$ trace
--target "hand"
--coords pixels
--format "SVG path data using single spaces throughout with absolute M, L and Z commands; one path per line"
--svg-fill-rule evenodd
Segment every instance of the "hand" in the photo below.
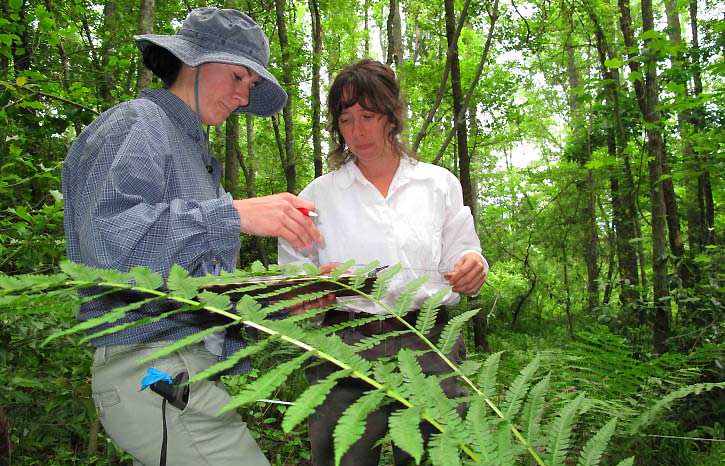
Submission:
M 314 224 L 312 219 L 296 209 L 300 207 L 312 210 L 316 209 L 314 203 L 297 197 L 289 193 L 280 193 L 275 195 L 239 200 L 233 200 L 233 205 L 239 213 L 241 232 L 257 236 L 270 236 L 283 238 L 291 244 L 294 248 L 299 250 L 312 247 L 314 243 L 320 243 L 322 238 L 320 233 Z
M 487 278 L 488 272 L 488 264 L 480 255 L 474 252 L 469 252 L 461 257 L 456 263 L 452 272 L 444 273 L 444 277 L 448 280 L 454 292 L 472 295 L 477 293 Z
M 330 293 L 325 296 L 316 300 L 301 303 L 297 305 L 293 306 L 288 309 L 292 314 L 300 314 L 310 309 L 324 307 L 332 304 L 336 302 L 336 297 L 334 293 Z M 327 263 L 319 266 L 321 276 L 322 275 L 329 274 L 339 263 Z

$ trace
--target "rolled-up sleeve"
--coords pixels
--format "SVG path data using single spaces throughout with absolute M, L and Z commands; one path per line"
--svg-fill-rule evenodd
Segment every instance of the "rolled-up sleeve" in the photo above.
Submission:
M 443 270 L 452 270 L 456 262 L 460 257 L 469 252 L 475 252 L 483 257 L 479 239 L 476 233 L 472 215 L 469 207 L 463 204 L 462 190 L 459 181 L 450 173 L 447 177 L 447 192 L 445 198 L 445 212 L 442 230 L 442 247 L 441 264 Z

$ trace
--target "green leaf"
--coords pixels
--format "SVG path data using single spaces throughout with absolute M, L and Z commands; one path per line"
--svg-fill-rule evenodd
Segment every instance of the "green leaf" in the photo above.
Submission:
M 525 428 L 525 434 L 526 438 L 532 440 L 538 438 L 545 404 L 545 396 L 549 387 L 550 379 L 550 374 L 548 374 L 532 388 L 524 406 L 523 417 L 522 421 Z
M 225 329 L 228 325 L 221 325 L 208 328 L 200 331 L 196 333 L 175 341 L 155 352 L 141 359 L 140 363 L 144 363 L 162 358 L 179 350 L 190 345 L 201 342 L 205 337 Z
M 334 280 L 339 280 L 340 276 L 348 271 L 348 270 L 355 265 L 355 260 L 349 260 L 345 262 L 337 265 L 328 275 Z
M 585 398 L 585 394 L 581 394 L 573 400 L 566 404 L 557 417 L 548 429 L 549 435 L 549 444 L 547 450 L 549 457 L 546 463 L 549 466 L 564 466 L 567 453 L 570 446 L 571 435 L 579 409 Z
M 539 367 L 540 361 L 538 356 L 529 363 L 526 367 L 522 369 L 517 377 L 506 392 L 505 399 L 503 407 L 504 417 L 507 421 L 513 422 L 514 417 L 518 414 L 524 397 L 526 394 L 532 378 Z
M 429 278 L 428 276 L 422 276 L 407 283 L 397 299 L 394 307 L 394 311 L 397 315 L 401 316 L 407 313 L 410 309 L 414 301 L 416 295 L 418 291 Z
M 304 272 L 308 275 L 320 275 L 320 269 L 315 265 L 311 263 L 307 262 L 302 264 L 302 268 Z
M 258 260 L 255 260 L 249 267 L 249 271 L 254 274 L 260 274 L 266 272 L 267 270 L 263 263 Z
M 493 398 L 496 393 L 497 375 L 500 359 L 503 352 L 499 351 L 488 356 L 480 373 L 478 379 L 478 384 L 481 388 L 484 397 L 488 399 Z
M 633 456 L 619 462 L 617 465 L 618 466 L 633 466 L 634 464 L 635 457 Z
M 176 296 L 188 299 L 194 298 L 197 294 L 197 287 L 194 281 L 183 267 L 177 264 L 173 264 L 170 270 L 167 281 L 167 286 L 173 293 Z
M 335 464 L 339 466 L 342 457 L 349 449 L 364 433 L 367 416 L 378 407 L 385 397 L 384 392 L 376 390 L 365 393 L 344 411 L 337 424 L 334 430 L 333 436 L 334 442 Z
M 346 370 L 341 370 L 331 374 L 323 380 L 315 384 L 311 385 L 296 399 L 294 404 L 286 412 L 282 424 L 282 428 L 285 433 L 291 432 L 298 424 L 306 419 L 324 400 L 340 378 L 348 376 L 350 372 Z
M 135 282 L 138 287 L 154 290 L 163 287 L 163 280 L 160 274 L 156 273 L 147 267 L 135 266 L 129 272 L 130 276 Z
M 585 445 L 581 453 L 577 466 L 598 466 L 602 456 L 615 430 L 617 422 L 617 418 L 613 418 L 598 431 Z
M 284 383 L 292 372 L 300 367 L 313 353 L 305 352 L 291 360 L 279 365 L 273 370 L 265 374 L 261 377 L 253 382 L 247 385 L 241 393 L 233 397 L 231 401 L 220 410 L 219 414 L 232 410 L 249 403 L 262 399 L 268 398 L 274 390 Z
M 368 277 L 368 274 L 378 267 L 381 261 L 376 260 L 368 264 L 355 270 L 350 285 L 356 289 L 360 288 Z
M 419 426 L 421 419 L 419 410 L 416 408 L 404 408 L 396 411 L 389 416 L 389 431 L 391 439 L 395 445 L 408 453 L 415 459 L 416 463 L 420 463 L 424 450 L 423 445 L 423 438 Z
M 390 283 L 394 275 L 398 273 L 402 268 L 399 263 L 387 268 L 379 273 L 373 287 L 372 298 L 378 301 L 381 301 L 387 292 Z
M 65 260 L 60 263 L 60 269 L 75 281 L 90 282 L 96 281 L 98 277 L 98 273 L 96 269 L 68 260 Z
M 425 300 L 421 306 L 415 327 L 421 334 L 426 335 L 428 334 L 435 324 L 441 303 L 451 290 L 452 289 L 447 286 L 440 289 L 431 296 Z
M 452 318 L 446 325 L 440 335 L 437 346 L 443 354 L 448 354 L 452 348 L 456 341 L 464 324 L 475 315 L 479 312 L 479 309 L 473 309 Z
M 188 383 L 194 383 L 201 380 L 205 380 L 215 375 L 223 372 L 237 364 L 242 359 L 253 356 L 266 348 L 271 342 L 276 340 L 276 337 L 269 337 L 252 345 L 246 346 L 225 359 L 214 364 L 206 368 L 202 371 L 196 374 L 190 379 Z
M 612 58 L 614 59 L 607 59 L 604 64 L 606 68 L 615 69 L 620 68 L 626 63 L 622 60 L 617 58 Z
M 229 295 L 222 295 L 208 291 L 203 291 L 199 296 L 199 300 L 206 305 L 212 307 L 222 310 L 227 310 L 231 308 L 232 304 Z
M 461 466 L 457 440 L 447 432 L 444 433 L 433 435 L 430 443 L 429 454 L 431 462 L 434 466 Z

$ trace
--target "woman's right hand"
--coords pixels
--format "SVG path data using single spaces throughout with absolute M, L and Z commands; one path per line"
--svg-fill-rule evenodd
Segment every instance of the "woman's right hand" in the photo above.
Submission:
M 330 293 L 325 296 L 316 300 L 304 302 L 291 307 L 288 310 L 293 314 L 301 314 L 308 310 L 327 306 L 336 303 L 336 296 L 334 293 Z M 321 276 L 328 274 L 339 264 L 337 263 L 327 263 L 319 266 Z
M 302 199 L 289 193 L 280 193 L 273 195 L 232 201 L 240 217 L 240 228 L 241 232 L 257 236 L 270 236 L 282 238 L 291 244 L 295 249 L 300 250 L 312 247 L 315 243 L 319 244 L 322 240 L 321 234 L 314 224 L 312 218 L 301 213 L 297 208 L 303 208 L 314 211 L 315 207 L 313 202 Z

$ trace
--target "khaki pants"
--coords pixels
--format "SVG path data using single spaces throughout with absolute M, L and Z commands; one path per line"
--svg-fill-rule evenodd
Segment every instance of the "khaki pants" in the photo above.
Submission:
M 140 383 L 148 367 L 154 367 L 173 376 L 184 370 L 192 376 L 216 362 L 217 358 L 201 345 L 190 346 L 163 358 L 140 365 L 139 360 L 165 346 L 168 342 L 100 347 L 96 350 L 92 370 L 92 389 L 95 406 L 104 429 L 117 445 L 132 456 L 136 466 L 159 465 L 163 431 L 161 406 L 163 398 L 149 389 L 140 392 Z M 166 409 L 167 431 L 167 465 L 172 466 L 232 466 L 269 466 L 268 462 L 239 415 L 233 410 L 221 415 L 216 414 L 231 398 L 220 382 L 204 381 L 190 385 L 189 402 L 183 412 L 167 403 Z

